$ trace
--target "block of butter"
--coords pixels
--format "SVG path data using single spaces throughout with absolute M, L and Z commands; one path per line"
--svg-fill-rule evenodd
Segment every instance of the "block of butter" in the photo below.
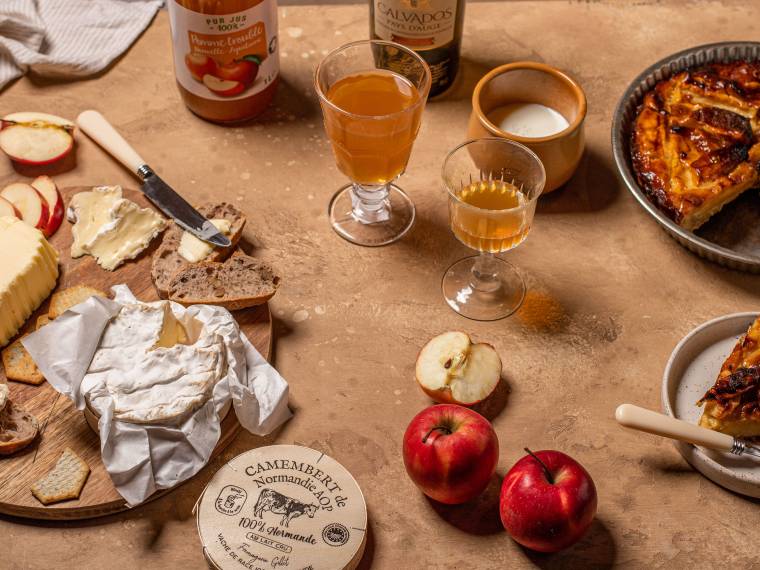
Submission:
M 165 219 L 149 208 L 141 208 L 133 202 L 122 197 L 122 190 L 120 186 L 101 186 L 90 191 L 77 193 L 71 200 L 69 217 L 75 222 L 72 229 L 73 241 L 71 252 L 73 258 L 88 254 L 96 258 L 99 265 L 107 270 L 114 270 L 126 260 L 133 259 L 148 246 L 151 240 L 164 230 L 167 224 Z
M 186 230 L 182 235 L 178 249 L 178 253 L 188 262 L 195 263 L 203 260 L 210 254 L 214 247 L 213 245 L 200 239 Z M 211 219 L 212 224 L 225 236 L 229 236 L 231 232 L 231 221 L 224 219 Z
M 58 252 L 49 244 L 40 231 L 15 218 L 9 217 L 0 217 L 0 347 L 5 346 L 29 317 L 42 303 L 55 287 L 59 273 L 58 262 Z

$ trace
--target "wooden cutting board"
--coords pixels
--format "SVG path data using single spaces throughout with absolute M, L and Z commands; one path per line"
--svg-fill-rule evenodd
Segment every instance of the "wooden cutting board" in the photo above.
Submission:
M 39 419 L 41 435 L 31 446 L 9 457 L 0 457 L 0 513 L 29 518 L 55 520 L 92 518 L 124 510 L 128 507 L 116 490 L 101 460 L 99 437 L 87 424 L 82 412 L 78 411 L 67 397 L 61 395 L 46 382 L 39 386 L 32 386 L 8 380 L 11 400 L 25 407 Z M 101 269 L 91 256 L 71 259 L 70 248 L 72 241 L 71 224 L 65 220 L 49 241 L 59 252 L 60 275 L 57 288 L 61 289 L 82 283 L 108 292 L 112 285 L 125 283 L 140 301 L 153 301 L 159 298 L 150 278 L 151 256 L 161 239 L 155 239 L 148 250 L 142 252 L 138 259 L 126 263 L 113 272 Z M 91 467 L 91 472 L 79 498 L 44 507 L 32 494 L 29 487 L 53 468 L 64 447 L 71 447 Z M 269 358 L 271 349 L 272 323 L 268 304 L 233 313 L 242 331 L 263 356 Z M 218 455 L 234 438 L 240 426 L 233 411 L 222 423 L 222 433 L 211 457 Z M 144 207 L 152 207 L 140 191 L 124 189 L 124 196 Z M 48 312 L 47 300 L 27 322 L 23 331 L 32 331 L 38 315 Z M 89 187 L 72 187 L 61 190 L 66 207 L 74 194 Z M 4 370 L 0 370 L 0 382 L 6 382 Z M 155 493 L 150 499 L 155 499 L 170 490 Z

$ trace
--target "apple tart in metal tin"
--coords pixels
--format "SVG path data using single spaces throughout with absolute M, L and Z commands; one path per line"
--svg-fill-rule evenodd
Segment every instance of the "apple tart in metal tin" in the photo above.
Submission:
M 640 74 L 631 84 L 619 102 L 613 119 L 612 134 L 613 153 L 619 173 L 629 190 L 649 214 L 682 245 L 705 258 L 735 269 L 760 273 L 760 154 L 760 42 L 728 42 L 692 48 L 665 58 Z

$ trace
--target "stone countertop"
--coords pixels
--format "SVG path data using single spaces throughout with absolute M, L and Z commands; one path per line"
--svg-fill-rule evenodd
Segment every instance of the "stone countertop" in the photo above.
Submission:
M 282 83 L 274 106 L 257 123 L 233 129 L 200 121 L 183 106 L 174 84 L 168 19 L 164 11 L 125 56 L 110 70 L 90 80 L 62 84 L 24 77 L 2 94 L 0 111 L 42 110 L 73 118 L 86 107 L 101 110 L 165 178 L 191 200 L 226 199 L 245 209 L 249 217 L 248 235 L 260 257 L 271 260 L 283 276 L 283 286 L 271 304 L 275 322 L 274 363 L 290 383 L 295 418 L 266 440 L 242 433 L 211 467 L 176 491 L 131 512 L 83 522 L 39 523 L 1 517 L 2 568 L 205 568 L 191 510 L 205 483 L 221 463 L 249 448 L 271 442 L 297 443 L 320 449 L 342 462 L 359 481 L 368 502 L 371 536 L 362 568 L 584 568 L 616 566 L 635 568 L 700 568 L 720 559 L 722 567 L 745 568 L 758 564 L 758 502 L 727 492 L 692 470 L 669 441 L 620 429 L 613 420 L 614 407 L 626 401 L 659 410 L 662 367 L 677 341 L 696 325 L 717 315 L 758 308 L 759 277 L 728 271 L 691 255 L 659 229 L 617 180 L 611 155 L 609 129 L 614 106 L 629 81 L 643 68 L 665 55 L 697 44 L 756 37 L 760 6 L 737 2 L 607 2 L 552 1 L 472 3 L 467 6 L 461 77 L 454 92 L 429 105 L 402 185 L 416 202 L 419 221 L 404 241 L 388 247 L 369 250 L 346 243 L 330 229 L 326 216 L 327 200 L 344 181 L 334 164 L 311 83 L 314 66 L 330 48 L 367 35 L 367 5 L 289 7 L 280 9 Z M 541 200 L 529 241 L 505 256 L 523 271 L 531 287 L 524 307 L 513 317 L 493 323 L 470 322 L 450 311 L 440 295 L 440 277 L 450 263 L 470 253 L 451 235 L 439 170 L 446 152 L 464 139 L 472 87 L 487 69 L 522 58 L 543 61 L 568 71 L 582 83 L 589 100 L 586 155 L 570 184 Z M 413 382 L 413 366 L 419 348 L 430 336 L 448 329 L 465 329 L 499 349 L 510 391 L 503 409 L 493 410 L 501 454 L 497 473 L 503 475 L 523 453 L 523 447 L 560 449 L 578 459 L 594 476 L 600 499 L 597 519 L 588 535 L 571 550 L 552 556 L 530 554 L 501 531 L 496 510 L 497 481 L 473 507 L 434 508 L 407 478 L 400 455 L 402 434 L 410 418 L 430 403 Z M 80 133 L 76 168 L 56 178 L 60 185 L 117 183 L 134 187 L 137 181 Z M 0 160 L 0 184 L 20 179 L 6 160 Z

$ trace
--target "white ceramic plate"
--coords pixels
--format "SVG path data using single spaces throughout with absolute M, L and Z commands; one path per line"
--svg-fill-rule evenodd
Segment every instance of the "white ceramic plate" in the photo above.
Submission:
M 747 312 L 728 315 L 711 320 L 699 326 L 682 339 L 672 353 L 664 372 L 662 390 L 662 404 L 664 414 L 697 424 L 703 409 L 695 404 L 714 383 L 723 363 L 730 353 L 739 337 L 746 332 L 759 313 Z M 685 459 L 697 470 L 717 484 L 740 494 L 760 498 L 760 459 L 749 456 L 738 456 L 708 449 L 681 442 L 675 442 L 676 447 Z

